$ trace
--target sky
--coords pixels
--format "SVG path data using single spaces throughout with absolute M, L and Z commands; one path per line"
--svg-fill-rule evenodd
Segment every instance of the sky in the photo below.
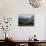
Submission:
M 18 16 L 20 17 L 18 18 L 29 18 L 34 15 L 32 14 L 22 14 Z

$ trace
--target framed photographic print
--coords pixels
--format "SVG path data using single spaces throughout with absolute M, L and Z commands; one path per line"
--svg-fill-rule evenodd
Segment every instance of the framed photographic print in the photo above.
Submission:
M 34 15 L 32 14 L 20 14 L 18 17 L 18 26 L 34 26 Z

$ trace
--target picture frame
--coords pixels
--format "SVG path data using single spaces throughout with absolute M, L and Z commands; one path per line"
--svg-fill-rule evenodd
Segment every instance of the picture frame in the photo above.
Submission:
M 18 26 L 34 26 L 34 14 L 20 14 L 18 17 Z

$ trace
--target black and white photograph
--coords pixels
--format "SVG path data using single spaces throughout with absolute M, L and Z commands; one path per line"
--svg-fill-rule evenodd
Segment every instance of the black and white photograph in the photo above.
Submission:
M 18 26 L 34 26 L 34 15 L 30 14 L 25 14 L 23 15 L 19 15 L 18 18 Z

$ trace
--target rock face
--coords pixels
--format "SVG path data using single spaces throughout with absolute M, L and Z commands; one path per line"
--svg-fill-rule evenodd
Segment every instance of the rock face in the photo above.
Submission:
M 30 5 L 32 5 L 32 7 L 37 8 L 41 5 L 41 0 L 29 0 Z

